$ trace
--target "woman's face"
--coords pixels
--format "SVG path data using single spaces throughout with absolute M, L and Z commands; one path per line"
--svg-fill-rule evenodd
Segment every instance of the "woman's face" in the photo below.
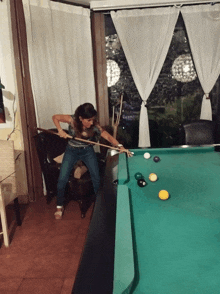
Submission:
M 84 128 L 90 128 L 94 123 L 95 117 L 90 118 L 86 119 L 85 119 L 81 117 L 80 116 L 80 121 L 81 121 Z

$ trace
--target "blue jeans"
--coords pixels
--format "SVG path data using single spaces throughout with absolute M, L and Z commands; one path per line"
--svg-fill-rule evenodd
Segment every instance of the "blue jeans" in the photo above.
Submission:
M 63 159 L 62 163 L 58 180 L 57 189 L 57 206 L 63 206 L 63 205 L 65 198 L 65 191 L 66 185 L 69 179 L 69 178 L 74 166 L 78 160 L 82 160 L 85 164 L 89 170 L 94 189 L 95 195 L 98 191 L 100 183 L 100 179 L 98 163 L 96 155 L 92 146 L 90 145 L 84 149 L 76 147 L 76 148 L 72 147 L 69 145 L 67 145 Z

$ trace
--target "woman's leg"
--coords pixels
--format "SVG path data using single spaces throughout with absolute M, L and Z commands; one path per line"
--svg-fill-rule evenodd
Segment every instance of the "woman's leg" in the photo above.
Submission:
M 65 199 L 65 189 L 70 176 L 72 170 L 75 164 L 78 160 L 77 150 L 68 145 L 66 149 L 62 163 L 58 180 L 57 189 L 57 206 L 62 207 Z
M 92 146 L 91 146 L 87 148 L 82 156 L 82 160 L 86 165 L 88 169 L 89 170 L 93 185 L 95 194 L 98 192 L 100 184 L 100 179 L 99 168 L 97 159 L 96 155 Z

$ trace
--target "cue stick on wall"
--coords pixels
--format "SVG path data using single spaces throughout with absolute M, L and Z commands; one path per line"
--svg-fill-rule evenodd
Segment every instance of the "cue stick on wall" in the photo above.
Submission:
M 74 139 L 87 143 L 96 145 L 109 148 L 114 150 L 121 151 L 120 148 L 115 147 L 99 143 L 83 139 L 75 137 Z M 37 128 L 37 130 L 49 133 L 54 134 L 59 136 L 59 134 L 53 131 L 44 129 L 42 128 Z M 132 156 L 134 154 L 128 150 L 125 150 L 127 151 L 123 151 L 126 152 L 128 156 Z

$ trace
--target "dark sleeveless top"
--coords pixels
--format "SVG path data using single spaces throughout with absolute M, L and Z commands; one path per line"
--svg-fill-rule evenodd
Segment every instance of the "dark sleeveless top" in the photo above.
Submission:
M 101 126 L 99 124 L 95 124 L 90 128 L 83 131 L 80 138 L 91 141 L 96 142 L 100 139 L 102 130 Z M 74 129 L 70 123 L 69 125 L 69 136 L 70 134 L 73 138 L 68 141 L 68 144 L 73 147 L 86 147 L 90 144 L 80 141 L 74 139 L 74 138 L 76 135 L 76 133 Z M 74 115 L 72 115 L 71 116 L 74 120 Z M 85 133 L 85 135 L 82 134 Z

